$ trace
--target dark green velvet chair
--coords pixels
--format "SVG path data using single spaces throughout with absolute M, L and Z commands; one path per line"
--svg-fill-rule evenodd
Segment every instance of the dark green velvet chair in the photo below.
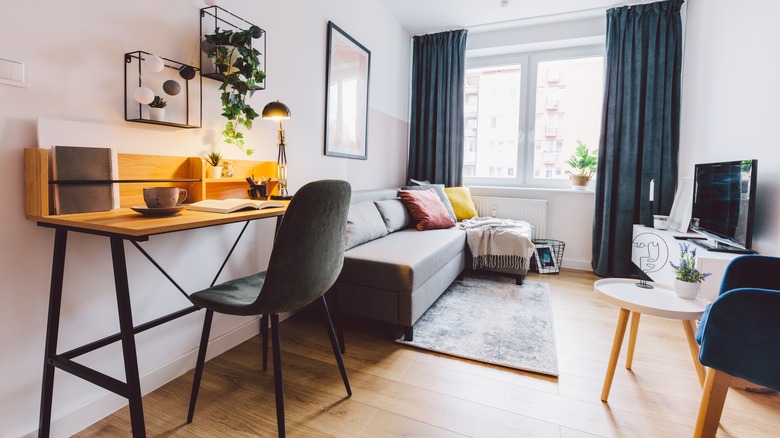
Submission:
M 196 366 L 188 417 L 188 424 L 192 421 L 204 365 L 211 324 L 214 312 L 235 315 L 262 315 L 264 370 L 267 338 L 267 324 L 266 315 L 270 317 L 273 340 L 273 361 L 278 431 L 280 437 L 285 436 L 284 399 L 281 366 L 281 354 L 279 330 L 279 314 L 300 309 L 317 300 L 321 302 L 332 347 L 348 396 L 352 396 L 350 386 L 324 295 L 335 282 L 342 268 L 345 248 L 345 234 L 351 191 L 349 182 L 335 180 L 325 180 L 310 183 L 304 186 L 295 194 L 277 231 L 267 270 L 253 275 L 232 280 L 192 294 L 190 298 L 195 305 L 207 309 Z
M 780 391 L 780 285 L 780 257 L 749 255 L 736 258 L 726 268 L 718 298 L 706 308 L 695 337 L 700 346 L 699 359 L 701 364 L 708 367 L 694 437 L 715 437 L 727 393 L 732 376 L 772 389 Z

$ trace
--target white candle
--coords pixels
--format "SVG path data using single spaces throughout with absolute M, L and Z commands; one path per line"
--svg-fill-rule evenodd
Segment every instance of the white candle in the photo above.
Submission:
M 650 183 L 649 197 L 649 201 L 652 202 L 654 201 L 654 179 L 652 179 Z

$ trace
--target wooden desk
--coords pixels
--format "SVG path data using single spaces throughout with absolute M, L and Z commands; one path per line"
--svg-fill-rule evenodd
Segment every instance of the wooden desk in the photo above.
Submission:
M 205 179 L 205 161 L 199 157 L 177 157 L 125 154 L 119 154 L 117 159 L 120 209 L 101 212 L 61 215 L 53 215 L 50 199 L 49 158 L 45 149 L 27 148 L 25 152 L 25 215 L 40 226 L 55 229 L 55 236 L 47 327 L 39 431 L 39 437 L 49 437 L 50 429 L 55 368 L 65 371 L 127 398 L 129 403 L 133 436 L 145 437 L 145 431 L 136 348 L 134 335 L 198 310 L 194 305 L 165 316 L 134 326 L 130 301 L 124 241 L 129 241 L 187 298 L 187 293 L 176 282 L 139 244 L 155 235 L 240 222 L 245 222 L 244 226 L 211 283 L 214 285 L 250 222 L 257 219 L 277 218 L 277 226 L 287 207 L 240 211 L 228 214 L 212 213 L 184 210 L 180 215 L 167 217 L 145 217 L 127 207 L 143 204 L 141 188 L 149 185 L 182 187 L 188 190 L 190 202 L 208 198 L 247 197 L 245 176 L 276 175 L 276 162 L 234 161 L 235 177 L 223 179 Z M 90 234 L 109 238 L 111 250 L 120 329 L 119 333 L 62 353 L 57 354 L 57 346 L 67 239 L 70 232 Z M 121 340 L 126 379 L 125 383 L 72 360 L 77 357 Z M 275 179 L 269 188 L 270 194 L 276 191 Z
M 183 295 L 189 296 L 138 243 L 154 235 L 232 223 L 245 222 L 244 226 L 213 280 L 211 286 L 215 283 L 250 221 L 268 218 L 277 218 L 277 227 L 287 207 L 258 210 L 246 210 L 228 214 L 212 213 L 185 210 L 179 216 L 165 217 L 146 217 L 127 208 L 103 212 L 37 217 L 37 225 L 55 229 L 55 237 L 45 350 L 39 432 L 40 437 L 49 437 L 50 428 L 55 367 L 68 372 L 129 399 L 133 437 L 145 437 L 145 429 L 135 339 L 136 334 L 201 309 L 192 306 L 136 326 L 133 324 L 124 245 L 124 240 L 129 241 L 163 273 Z M 57 346 L 67 238 L 70 231 L 108 237 L 110 242 L 119 318 L 120 332 L 63 353 L 57 353 Z M 126 378 L 123 382 L 73 361 L 77 357 L 110 344 L 121 340 Z

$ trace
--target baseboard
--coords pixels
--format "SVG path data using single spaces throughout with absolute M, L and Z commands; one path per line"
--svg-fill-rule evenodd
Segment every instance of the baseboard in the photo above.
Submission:
M 60 417 L 52 420 L 51 429 L 51 436 L 71 436 L 108 416 L 127 405 L 127 400 L 113 393 L 106 393 Z M 197 353 L 197 347 L 141 376 L 141 388 L 144 395 L 179 377 L 195 367 Z M 238 327 L 216 338 L 210 340 L 207 352 L 207 360 L 223 353 L 256 335 L 259 334 L 258 317 L 249 319 Z M 23 436 L 27 438 L 34 438 L 38 436 L 37 428 Z M 182 419 L 186 418 L 186 406 L 182 406 Z
M 591 261 L 577 260 L 573 260 L 564 258 L 561 263 L 562 267 L 567 268 L 578 270 L 587 271 L 592 271 Z

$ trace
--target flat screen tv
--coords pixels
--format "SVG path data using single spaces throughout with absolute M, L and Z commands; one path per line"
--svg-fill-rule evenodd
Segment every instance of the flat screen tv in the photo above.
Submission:
M 714 240 L 715 244 L 702 241 L 694 242 L 712 251 L 741 252 L 751 252 L 754 213 L 756 189 L 757 160 L 743 160 L 726 162 L 699 164 L 695 166 L 691 224 L 692 229 Z

